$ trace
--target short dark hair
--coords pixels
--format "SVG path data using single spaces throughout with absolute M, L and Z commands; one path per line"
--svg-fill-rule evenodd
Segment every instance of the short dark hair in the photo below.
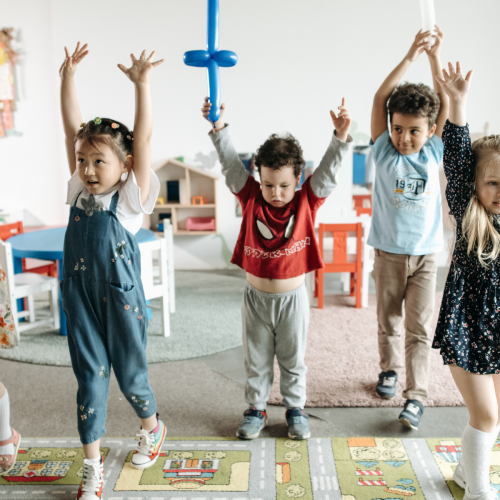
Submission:
M 387 104 L 387 108 L 392 124 L 392 118 L 394 113 L 400 113 L 404 115 L 411 115 L 428 118 L 429 129 L 435 124 L 441 105 L 439 97 L 434 90 L 424 84 L 415 84 L 407 82 L 396 87 L 391 96 Z
M 124 164 L 127 156 L 133 154 L 133 132 L 128 129 L 125 125 L 115 120 L 107 118 L 102 118 L 88 121 L 76 134 L 74 144 L 79 140 L 84 140 L 94 147 L 99 143 L 109 145 Z M 111 126 L 114 124 L 118 126 Z
M 303 157 L 303 151 L 298 141 L 290 134 L 286 134 L 282 136 L 273 133 L 257 151 L 254 160 L 255 165 L 259 174 L 261 171 L 261 167 L 267 167 L 277 171 L 283 167 L 289 167 L 293 168 L 295 178 L 299 176 L 305 164 Z

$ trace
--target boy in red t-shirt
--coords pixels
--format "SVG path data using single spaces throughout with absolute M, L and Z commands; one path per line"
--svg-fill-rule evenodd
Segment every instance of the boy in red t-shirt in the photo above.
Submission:
M 309 315 L 309 303 L 304 281 L 306 273 L 324 267 L 315 236 L 314 223 L 316 212 L 336 185 L 336 174 L 352 140 L 348 133 L 351 120 L 343 98 L 338 115 L 330 111 L 336 131 L 319 166 L 296 192 L 304 162 L 300 145 L 290 134 L 283 137 L 272 135 L 258 150 L 254 161 L 261 178 L 260 184 L 246 171 L 231 141 L 228 125 L 222 121 L 225 105 L 221 105 L 221 115 L 210 134 L 220 160 L 227 185 L 240 201 L 243 212 L 243 221 L 231 262 L 246 270 L 247 282 L 242 305 L 243 341 L 247 379 L 245 395 L 249 407 L 236 435 L 243 439 L 256 439 L 267 422 L 266 407 L 273 380 L 273 362 L 276 354 L 281 374 L 280 388 L 286 412 L 288 435 L 291 439 L 303 439 L 311 437 L 307 421 L 308 416 L 303 410 L 306 400 L 306 367 L 304 363 Z M 206 98 L 202 110 L 203 116 L 207 119 L 211 105 Z

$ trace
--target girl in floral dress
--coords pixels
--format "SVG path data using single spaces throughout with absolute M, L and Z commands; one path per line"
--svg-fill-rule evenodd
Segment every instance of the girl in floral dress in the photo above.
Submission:
M 9 472 L 14 466 L 21 439 L 20 434 L 14 429 L 10 427 L 10 407 L 9 394 L 5 386 L 0 381 L 0 476 Z M 19 343 L 19 337 L 10 304 L 6 275 L 0 264 L 0 349 L 5 349 L 16 348 Z
M 435 77 L 450 99 L 450 115 L 443 132 L 444 152 L 444 166 L 447 182 L 446 195 L 451 212 L 456 222 L 456 244 L 443 298 L 433 347 L 439 349 L 445 364 L 450 365 L 451 373 L 469 411 L 470 420 L 463 433 L 461 461 L 454 472 L 454 479 L 465 491 L 464 500 L 497 500 L 497 490 L 490 487 L 489 474 L 491 450 L 499 432 L 500 370 L 500 281 L 500 136 L 483 137 L 471 144 L 466 117 L 466 100 L 472 75 L 472 70 L 463 78 L 459 61 L 455 68 L 449 62 L 449 71 Z

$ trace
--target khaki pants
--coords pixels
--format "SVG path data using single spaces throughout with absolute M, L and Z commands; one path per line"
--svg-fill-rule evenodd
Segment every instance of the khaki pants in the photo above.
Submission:
M 378 329 L 378 339 L 381 371 L 394 371 L 399 375 L 404 368 L 401 349 L 401 329 L 403 317 L 403 301 L 405 306 L 405 343 L 406 389 L 403 393 L 404 399 L 415 399 L 423 403 L 427 400 L 428 392 L 430 352 L 432 339 L 432 322 L 434 310 L 437 267 L 436 254 L 416 256 L 393 254 L 376 249 L 373 276 L 376 286 Z

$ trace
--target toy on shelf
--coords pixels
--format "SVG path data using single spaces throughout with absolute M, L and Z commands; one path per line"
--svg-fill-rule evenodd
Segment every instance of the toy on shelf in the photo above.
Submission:
M 190 217 L 186 219 L 186 229 L 189 231 L 215 231 L 215 218 L 211 217 Z
M 220 86 L 219 67 L 229 67 L 234 66 L 237 62 L 237 56 L 233 51 L 221 50 L 218 49 L 219 41 L 219 0 L 208 0 L 207 25 L 207 49 L 189 51 L 184 54 L 184 61 L 186 65 L 197 67 L 207 67 L 208 89 L 209 102 L 213 103 L 207 118 L 214 124 L 219 118 L 220 114 L 221 97 Z
M 191 231 L 186 228 L 186 222 L 188 217 L 211 217 L 215 219 L 215 223 L 208 232 L 217 234 L 217 175 L 179 161 L 172 157 L 154 169 L 160 182 L 160 191 L 157 196 L 164 199 L 164 204 L 156 203 L 155 213 L 151 214 L 148 222 L 151 228 L 157 230 L 165 217 L 169 217 L 174 235 L 195 236 L 204 234 L 208 231 Z
M 165 199 L 162 197 L 158 197 L 156 203 L 158 205 L 164 205 L 165 203 Z

